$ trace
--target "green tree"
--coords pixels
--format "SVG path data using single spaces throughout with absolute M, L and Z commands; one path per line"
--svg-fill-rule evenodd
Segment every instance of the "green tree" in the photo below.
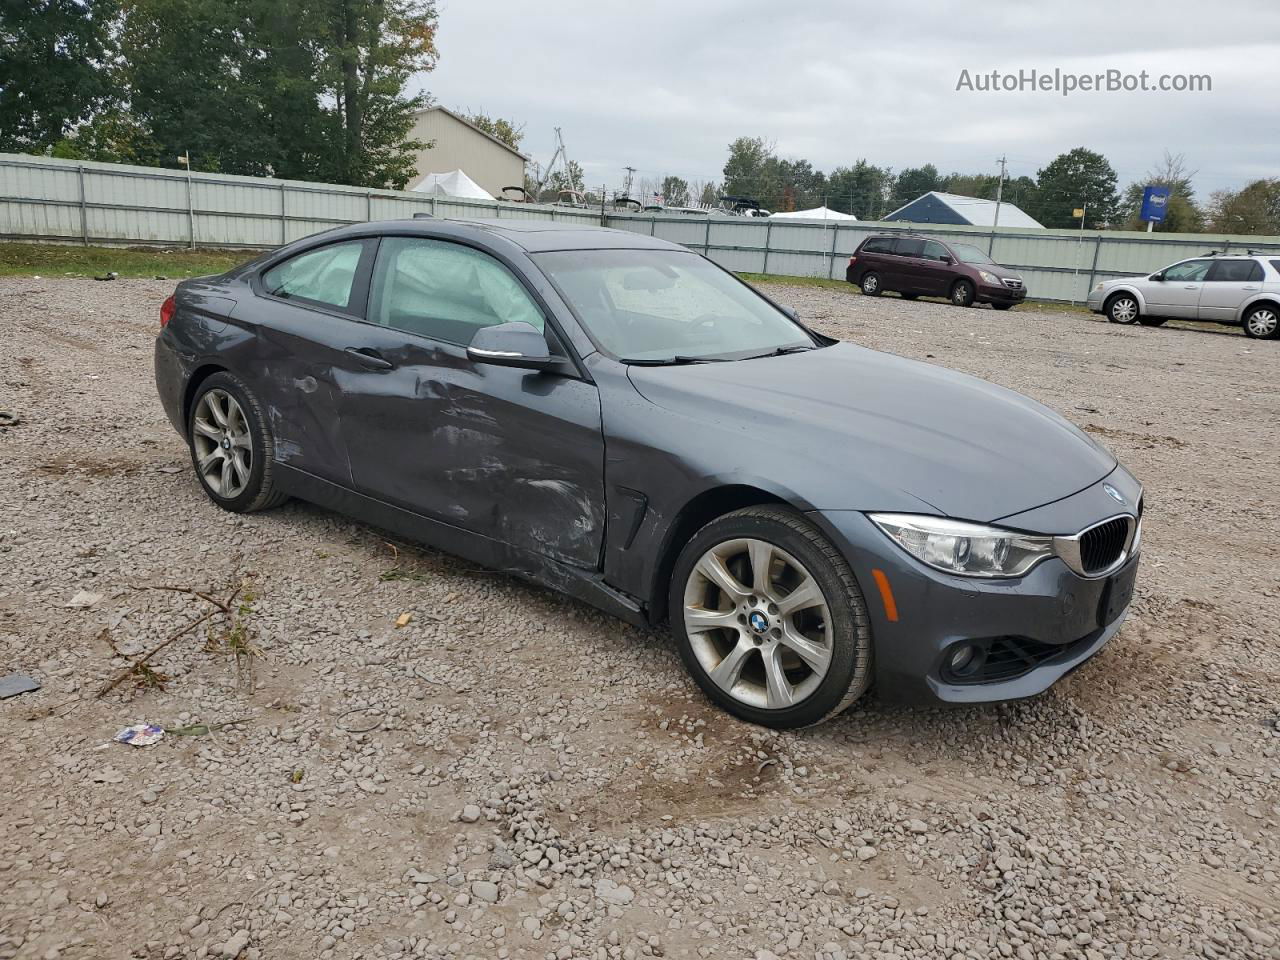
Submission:
M 111 99 L 112 87 L 107 70 L 115 56 L 112 30 L 119 12 L 119 0 L 0 0 L 0 150 L 44 152 L 65 139 Z
M 566 160 L 564 167 L 554 170 L 547 178 L 540 199 L 555 200 L 561 190 L 573 190 L 581 193 L 585 192 L 585 176 L 580 164 L 573 160 Z
M 128 0 L 120 42 L 128 100 L 127 109 L 103 118 L 81 142 L 99 141 L 96 151 L 147 165 L 178 167 L 177 156 L 189 154 L 192 169 L 260 176 L 271 175 L 280 165 L 280 147 L 264 85 L 276 77 L 265 75 L 255 14 L 267 11 L 253 0 L 227 0 L 218 4 L 199 0 Z M 296 89 L 285 101 L 297 110 L 319 115 L 318 88 L 312 85 L 299 96 Z
M 517 151 L 524 136 L 524 125 L 516 126 L 513 121 L 495 117 L 490 117 L 482 111 L 477 113 L 463 114 L 473 125 L 506 144 Z
M 685 180 L 677 176 L 669 175 L 663 179 L 661 189 L 665 204 L 669 206 L 686 206 L 689 202 L 689 185 Z
M 1086 209 L 1085 226 L 1095 229 L 1109 225 L 1117 219 L 1118 198 L 1116 191 L 1116 174 L 1105 157 L 1084 147 L 1077 147 L 1055 159 L 1037 173 L 1037 185 L 1034 209 L 1026 211 L 1046 226 L 1052 228 L 1067 228 L 1080 225 L 1080 220 L 1072 215 L 1074 208 Z
M 726 195 L 755 196 L 762 191 L 765 164 L 773 155 L 773 147 L 760 137 L 741 137 L 729 144 L 729 157 L 723 168 L 724 181 L 723 190 Z
M 1166 150 L 1160 163 L 1147 172 L 1143 180 L 1128 187 L 1123 198 L 1121 209 L 1127 216 L 1126 228 L 1132 230 L 1146 230 L 1146 224 L 1140 217 L 1143 193 L 1146 186 L 1165 186 L 1171 190 L 1163 221 L 1153 224 L 1156 232 L 1198 232 L 1203 228 L 1204 215 L 1196 205 L 1192 180 L 1197 172 L 1188 170 L 1183 154 L 1174 155 Z
M 996 174 L 962 174 L 957 172 L 951 174 L 944 179 L 941 187 L 937 188 L 952 194 L 983 199 L 995 200 L 999 178 Z
M 1275 236 L 1280 234 L 1280 178 L 1256 180 L 1238 191 L 1219 191 L 1212 194 L 1209 211 L 1210 229 L 1217 233 Z
M 875 166 L 864 159 L 860 159 L 851 167 L 838 167 L 829 174 L 826 180 L 827 204 L 831 209 L 852 214 L 863 220 L 876 220 L 890 209 L 886 206 L 889 189 L 894 182 L 891 170 Z
M 329 112 L 331 134 L 327 170 L 337 182 L 366 186 L 403 187 L 414 174 L 415 152 L 426 146 L 408 139 L 417 111 L 428 103 L 425 95 L 407 96 L 405 90 L 413 75 L 433 69 L 437 59 L 435 40 L 437 17 L 433 0 L 320 0 L 318 7 L 318 48 L 321 52 L 319 76 L 326 100 L 331 97 L 334 105 Z
M 935 166 L 930 163 L 921 167 L 905 169 L 899 173 L 894 183 L 892 195 L 889 201 L 890 209 L 897 209 L 926 193 L 941 189 L 942 181 Z

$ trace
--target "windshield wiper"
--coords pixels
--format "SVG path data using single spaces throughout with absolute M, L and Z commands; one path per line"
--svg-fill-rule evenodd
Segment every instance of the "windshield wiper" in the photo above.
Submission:
M 680 355 L 676 355 L 668 358 L 648 359 L 624 359 L 620 362 L 630 365 L 651 366 L 660 366 L 694 364 L 713 362 L 724 362 L 725 358 L 717 357 L 695 357 Z
M 743 359 L 757 359 L 767 357 L 781 356 L 810 351 L 818 348 L 816 346 L 797 344 L 796 345 L 782 346 L 775 349 L 767 353 L 750 356 Z

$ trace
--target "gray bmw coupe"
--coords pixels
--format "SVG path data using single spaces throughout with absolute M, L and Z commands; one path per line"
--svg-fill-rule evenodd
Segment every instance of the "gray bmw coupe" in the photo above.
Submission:
M 716 264 L 680 246 L 633 233 L 526 220 L 454 221 L 418 219 L 356 225 L 308 237 L 219 276 L 184 281 L 162 307 L 154 361 L 160 400 L 189 447 L 196 476 L 212 502 L 236 513 L 263 509 L 293 495 L 577 597 L 635 624 L 669 624 L 688 669 L 709 697 L 741 718 L 777 728 L 814 724 L 844 709 L 874 684 L 886 700 L 973 702 L 1024 697 L 1043 690 L 1099 650 L 1119 628 L 1132 598 L 1140 543 L 1143 489 L 1110 453 L 1054 412 L 1018 394 L 972 377 L 829 339 Z

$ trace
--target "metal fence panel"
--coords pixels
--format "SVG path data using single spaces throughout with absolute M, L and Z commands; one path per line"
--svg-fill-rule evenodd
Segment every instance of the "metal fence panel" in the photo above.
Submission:
M 610 211 L 444 198 L 410 192 L 181 171 L 0 153 L 0 237 L 34 240 L 268 248 L 346 223 L 411 217 L 417 211 L 444 218 L 540 220 L 611 227 L 678 242 L 735 271 L 842 279 L 849 256 L 869 234 L 920 231 L 989 250 L 996 261 L 1022 273 L 1032 298 L 1082 301 L 1096 280 L 1151 272 L 1170 263 L 1212 251 L 1241 252 L 1251 249 L 1280 256 L 1280 237 L 1269 237 L 1018 229 L 839 221 L 808 221 L 622 214 Z

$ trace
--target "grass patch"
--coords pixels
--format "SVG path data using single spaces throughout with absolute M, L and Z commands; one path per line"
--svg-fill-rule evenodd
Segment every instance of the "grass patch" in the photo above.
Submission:
M 814 277 L 796 277 L 772 275 L 744 272 L 739 272 L 738 276 L 745 281 L 754 285 L 778 285 L 812 287 L 828 289 L 837 289 L 857 295 L 862 295 L 858 287 L 843 280 Z
M 221 273 L 257 255 L 256 251 L 239 250 L 167 249 L 147 247 L 107 247 L 64 244 L 0 243 L 0 276 L 100 276 L 113 271 L 122 277 L 161 277 L 177 279 Z

